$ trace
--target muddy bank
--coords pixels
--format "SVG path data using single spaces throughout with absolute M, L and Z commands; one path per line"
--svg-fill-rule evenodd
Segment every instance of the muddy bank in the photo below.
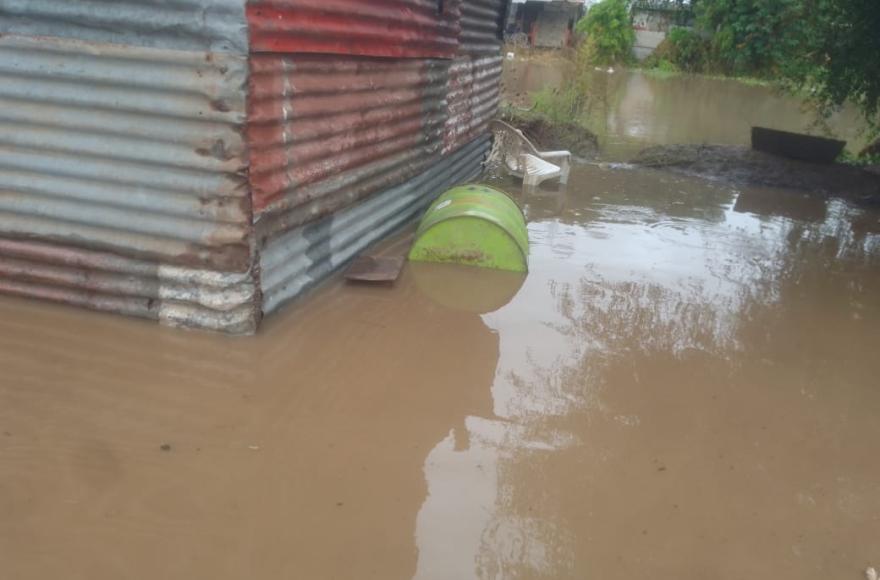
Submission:
M 556 150 L 563 149 L 571 151 L 573 155 L 585 159 L 590 159 L 597 156 L 599 148 L 597 136 L 585 127 L 573 122 L 555 122 L 540 114 L 532 111 L 523 111 L 508 107 L 501 114 L 501 119 L 520 129 L 539 149 L 548 150 Z
M 650 147 L 641 151 L 633 161 L 634 164 L 646 167 L 663 168 L 708 178 L 726 181 L 740 185 L 777 187 L 845 198 L 860 202 L 880 203 L 880 176 L 861 168 L 843 164 L 816 164 L 774 156 L 742 146 L 714 145 L 667 145 Z

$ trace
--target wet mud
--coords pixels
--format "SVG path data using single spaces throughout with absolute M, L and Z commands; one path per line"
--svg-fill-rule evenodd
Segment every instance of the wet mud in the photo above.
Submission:
M 839 163 L 825 164 L 811 163 L 772 155 L 741 146 L 701 145 L 670 145 L 650 147 L 640 152 L 631 162 L 647 167 L 665 168 L 714 179 L 729 181 L 739 185 L 776 187 L 848 198 L 864 204 L 880 204 L 880 175 L 859 167 Z
M 577 158 L 584 160 L 596 158 L 599 152 L 599 144 L 597 136 L 579 124 L 572 122 L 552 122 L 541 116 L 528 111 L 509 108 L 503 112 L 502 119 L 519 129 L 540 149 L 546 151 L 562 149 L 570 151 Z
M 19 580 L 69 579 L 416 578 L 421 580 L 634 578 L 819 580 L 860 577 L 880 556 L 880 463 L 877 459 L 880 358 L 880 237 L 876 209 L 765 187 L 755 188 L 632 166 L 579 165 L 567 189 L 517 197 L 528 217 L 531 248 L 529 276 L 428 264 L 408 264 L 394 286 L 353 285 L 337 279 L 269 321 L 260 336 L 240 339 L 160 328 L 147 323 L 0 297 L 0 578 Z M 518 192 L 518 183 L 497 178 L 492 183 Z

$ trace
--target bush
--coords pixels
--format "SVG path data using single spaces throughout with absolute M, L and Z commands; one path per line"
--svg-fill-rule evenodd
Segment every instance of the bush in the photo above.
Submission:
M 628 7 L 627 0 L 601 0 L 590 9 L 586 16 L 577 23 L 576 30 L 586 36 L 584 49 L 590 61 L 600 65 L 606 65 L 629 62 L 632 58 L 632 51 L 635 41 L 635 36 Z
M 646 68 L 653 69 L 661 73 L 671 74 L 676 72 L 695 73 L 704 73 L 711 72 L 712 68 L 709 53 L 709 42 L 698 33 L 690 29 L 684 28 L 673 28 L 669 33 L 666 38 L 643 63 Z
M 708 43 L 695 31 L 684 28 L 673 28 L 667 38 L 669 44 L 667 57 L 679 70 L 690 73 L 696 73 L 705 72 L 708 67 Z
M 696 22 L 699 29 L 710 35 L 708 56 L 717 72 L 732 75 L 771 77 L 776 74 L 779 63 L 801 33 L 800 26 L 804 0 L 702 0 L 696 4 Z
M 585 95 L 575 83 L 568 83 L 562 87 L 557 89 L 544 88 L 534 94 L 534 111 L 547 118 L 550 122 L 558 124 L 571 121 L 579 115 L 583 106 Z

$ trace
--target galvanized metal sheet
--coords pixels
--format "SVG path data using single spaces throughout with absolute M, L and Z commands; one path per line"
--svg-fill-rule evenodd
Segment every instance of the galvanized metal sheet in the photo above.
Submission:
M 287 53 L 313 53 L 416 58 L 451 58 L 457 50 L 459 31 L 459 0 L 372 0 L 368 2 L 361 0 L 249 0 L 247 8 L 252 50 L 256 52 Z
M 92 42 L 198 51 L 247 53 L 248 47 L 244 0 L 103 0 L 0 0 L 0 34 L 12 34 L 34 37 L 56 37 L 76 39 Z
M 250 176 L 259 235 L 266 237 L 322 217 L 367 196 L 409 179 L 440 158 L 446 114 L 447 61 L 416 59 L 407 60 L 326 56 L 254 55 L 251 60 L 248 142 L 250 146 Z
M 110 45 L 57 38 L 31 38 L 11 35 L 0 37 L 0 291 L 162 319 L 167 322 L 238 331 L 252 330 L 256 323 L 256 291 L 252 273 L 252 222 L 244 134 L 247 63 L 245 56 Z
M 489 137 L 481 137 L 438 162 L 417 176 L 320 221 L 297 228 L 270 240 L 261 253 L 263 312 L 270 313 L 286 302 L 298 296 L 344 265 L 365 248 L 409 221 L 429 204 L 432 199 L 450 187 L 476 177 L 482 171 L 482 162 L 489 148 Z
M 502 70 L 502 58 L 497 55 L 483 57 L 461 56 L 455 60 L 450 68 L 447 94 L 448 112 L 444 132 L 444 153 L 454 150 L 488 131 L 488 123 L 497 113 L 500 102 L 500 82 Z
M 502 69 L 501 47 L 502 25 L 508 6 L 507 0 L 461 0 L 461 31 L 459 51 L 450 69 L 447 92 L 448 112 L 444 133 L 444 153 L 454 150 L 488 131 L 488 122 L 496 115 L 500 101 L 500 85 Z
M 497 55 L 500 51 L 501 39 L 503 35 L 503 21 L 506 14 L 507 6 L 506 0 L 461 0 L 460 15 L 460 43 L 459 54 L 465 54 L 473 56 Z

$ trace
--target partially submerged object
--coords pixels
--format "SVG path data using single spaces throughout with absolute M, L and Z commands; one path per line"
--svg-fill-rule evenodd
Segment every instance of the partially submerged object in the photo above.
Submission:
M 509 174 L 523 179 L 523 188 L 526 193 L 531 192 L 538 188 L 542 182 L 552 179 L 559 178 L 561 184 L 566 184 L 570 173 L 571 153 L 565 150 L 553 151 L 539 151 L 531 141 L 518 129 L 503 121 L 494 120 L 489 124 L 495 140 L 493 152 Z
M 817 163 L 833 163 L 841 153 L 846 145 L 846 141 L 832 139 L 760 127 L 752 127 L 751 140 L 753 149 L 780 156 Z
M 361 255 L 353 261 L 346 271 L 345 276 L 347 280 L 355 282 L 376 283 L 390 283 L 396 281 L 399 276 L 404 264 L 404 256 L 381 256 Z
M 420 223 L 409 257 L 410 261 L 455 263 L 474 266 L 519 272 L 526 272 L 528 268 L 528 237 L 524 215 L 515 202 L 506 194 L 496 189 L 483 185 L 468 185 L 454 188 L 441 195 L 430 207 Z

